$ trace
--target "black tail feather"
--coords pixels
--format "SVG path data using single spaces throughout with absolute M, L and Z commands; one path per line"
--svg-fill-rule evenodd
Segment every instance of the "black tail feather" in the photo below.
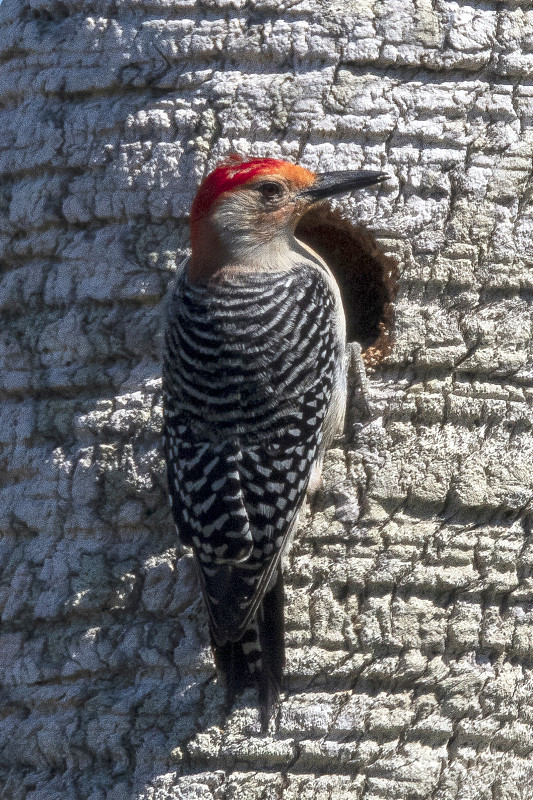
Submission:
M 275 584 L 271 590 L 266 593 L 258 613 L 258 625 L 261 648 L 262 667 L 259 674 L 258 688 L 262 727 L 264 731 L 268 724 L 272 709 L 279 699 L 285 662 L 284 633 L 284 595 L 281 568 L 278 566 Z
M 247 659 L 244 653 L 241 642 L 228 642 L 223 645 L 217 645 L 211 636 L 211 643 L 218 675 L 226 690 L 226 706 L 228 712 L 237 695 L 249 686 L 254 686 L 255 682 L 250 672 Z
M 226 687 L 226 702 L 229 709 L 238 694 L 250 686 L 256 686 L 258 690 L 262 730 L 266 730 L 273 707 L 279 699 L 285 658 L 284 643 L 284 596 L 281 569 L 278 568 L 275 584 L 272 589 L 266 592 L 257 614 L 242 638 L 236 642 L 229 641 L 222 645 L 217 645 L 212 635 L 211 640 L 217 670 Z

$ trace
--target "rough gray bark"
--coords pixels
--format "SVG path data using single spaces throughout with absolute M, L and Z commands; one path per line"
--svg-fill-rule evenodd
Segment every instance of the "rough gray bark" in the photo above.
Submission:
M 0 6 L 0 293 L 2 358 L 0 556 L 1 784 L 8 800 L 127 800 L 298 798 L 305 800 L 532 800 L 533 708 L 532 365 L 533 213 L 531 201 L 533 14 L 530 2 L 386 0 L 276 2 L 245 0 L 3 0 Z M 161 456 L 159 338 L 165 294 L 187 246 L 186 216 L 196 184 L 206 169 L 230 150 L 295 159 L 311 168 L 386 168 L 393 177 L 385 186 L 342 202 L 347 215 L 367 222 L 401 266 L 394 351 L 369 377 L 371 416 L 328 456 L 325 490 L 302 522 L 291 559 L 287 590 L 289 690 L 269 735 L 262 737 L 252 696 L 245 695 L 224 724 L 222 691 L 215 681 L 202 610 L 188 556 L 176 560 L 176 541 L 168 515 Z

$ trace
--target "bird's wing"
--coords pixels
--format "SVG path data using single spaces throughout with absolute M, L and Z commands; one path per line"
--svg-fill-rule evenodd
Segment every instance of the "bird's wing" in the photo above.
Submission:
M 167 328 L 167 351 L 165 365 L 165 435 L 169 483 L 173 512 L 181 541 L 194 548 L 214 639 L 220 644 L 239 640 L 276 578 L 276 566 L 293 529 L 320 445 L 339 361 L 335 300 L 327 281 L 317 270 L 304 267 L 287 272 L 204 288 L 180 283 Z
M 181 542 L 192 547 L 201 564 L 237 563 L 250 557 L 253 545 L 248 516 L 245 509 L 240 476 L 236 466 L 240 455 L 238 446 L 232 440 L 219 443 L 194 441 L 185 425 L 174 426 L 168 419 L 165 425 L 165 438 L 168 454 L 168 480 L 172 510 Z
M 236 439 L 219 443 L 190 441 L 185 425 L 166 424 L 167 447 L 172 456 L 168 460 L 168 478 L 173 514 L 181 542 L 193 548 L 214 638 L 219 644 L 240 639 L 269 587 L 281 555 L 290 537 L 306 492 L 308 480 L 320 440 L 320 432 L 313 428 L 306 441 L 286 442 L 295 436 L 288 434 L 264 445 L 242 446 Z

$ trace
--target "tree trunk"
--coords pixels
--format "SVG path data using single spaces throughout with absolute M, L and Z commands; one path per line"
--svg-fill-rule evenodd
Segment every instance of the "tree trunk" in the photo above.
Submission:
M 0 6 L 0 247 L 1 371 L 0 642 L 0 782 L 5 800 L 251 800 L 273 798 L 312 800 L 533 800 L 533 705 L 532 366 L 533 214 L 531 200 L 533 12 L 528 2 L 425 0 L 282 0 L 3 0 Z M 313 169 L 382 168 L 392 176 L 385 185 L 340 201 L 344 216 L 368 226 L 399 269 L 392 349 L 384 360 L 368 359 L 369 415 L 360 415 L 327 458 L 324 488 L 303 517 L 287 566 L 287 691 L 267 735 L 262 735 L 252 691 L 225 716 L 223 689 L 217 684 L 191 558 L 180 553 L 169 515 L 161 450 L 160 341 L 166 295 L 188 246 L 187 215 L 198 180 L 223 156 L 231 152 L 287 158 Z

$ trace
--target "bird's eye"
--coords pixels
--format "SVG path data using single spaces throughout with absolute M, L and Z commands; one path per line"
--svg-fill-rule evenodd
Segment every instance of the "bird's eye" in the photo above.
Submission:
M 279 183 L 272 181 L 267 181 L 261 183 L 259 187 L 261 194 L 265 200 L 273 200 L 277 199 L 281 196 L 283 192 L 283 188 Z

